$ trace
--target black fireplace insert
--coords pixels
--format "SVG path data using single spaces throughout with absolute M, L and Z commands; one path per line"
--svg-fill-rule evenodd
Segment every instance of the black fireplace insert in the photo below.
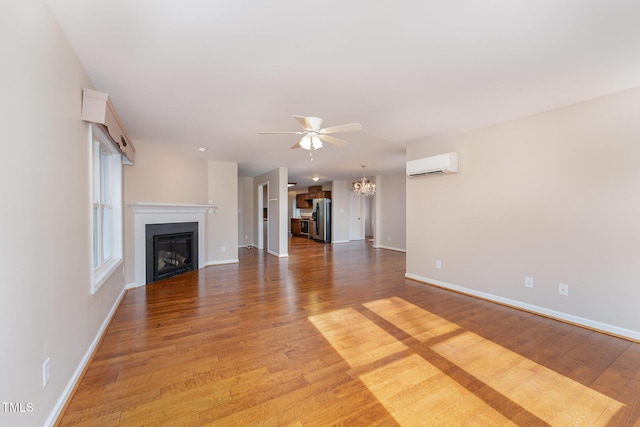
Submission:
M 146 284 L 190 271 L 198 269 L 198 222 L 193 222 L 181 223 L 147 224 L 145 228 L 146 240 Z

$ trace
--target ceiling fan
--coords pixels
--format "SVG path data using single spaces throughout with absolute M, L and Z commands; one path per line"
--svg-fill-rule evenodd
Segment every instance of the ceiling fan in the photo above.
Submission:
M 293 134 L 302 135 L 301 139 L 291 148 L 302 148 L 308 150 L 315 150 L 323 147 L 323 142 L 331 143 L 339 147 L 345 146 L 347 142 L 341 139 L 328 135 L 335 133 L 357 131 L 362 130 L 360 123 L 354 123 L 322 128 L 322 119 L 317 117 L 303 117 L 294 115 L 293 118 L 299 122 L 304 127 L 302 131 L 265 132 L 259 132 L 259 134 Z

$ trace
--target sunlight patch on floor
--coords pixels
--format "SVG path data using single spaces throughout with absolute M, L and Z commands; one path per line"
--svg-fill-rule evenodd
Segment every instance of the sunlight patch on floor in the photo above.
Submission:
M 422 342 L 457 331 L 460 327 L 438 316 L 407 302 L 400 298 L 394 297 L 394 298 L 379 300 L 363 304 L 368 309 L 401 329 L 406 333 Z
M 457 381 L 451 373 L 440 369 L 418 354 L 412 352 L 403 357 L 400 352 L 408 352 L 409 347 L 394 337 L 354 308 L 347 308 L 309 317 L 309 319 L 347 363 L 359 373 L 358 377 L 400 425 L 435 425 L 473 423 L 485 425 L 507 425 L 512 423 L 494 407 L 501 407 L 494 402 L 492 406 L 480 397 L 478 383 L 485 392 L 513 408 L 519 406 L 523 416 L 554 425 L 606 425 L 624 405 L 619 402 L 471 332 L 462 330 L 459 326 L 402 299 L 396 297 L 369 302 L 363 306 L 423 344 L 438 358 L 448 365 L 453 364 L 461 373 Z M 472 391 L 464 386 L 459 378 L 467 378 L 476 384 Z M 379 366 L 384 357 L 391 361 Z M 356 368 L 366 369 L 360 373 Z
M 359 378 L 400 425 L 461 425 L 470 420 L 479 422 L 483 425 L 507 425 L 509 420 L 461 385 L 418 355 L 414 353 L 400 360 L 383 366 L 361 375 Z
M 418 355 L 413 354 L 375 368 L 375 363 L 383 359 L 408 350 L 408 347 L 353 308 L 347 308 L 309 317 L 311 321 L 333 347 L 352 368 L 370 368 L 358 377 L 400 425 L 416 425 L 416 421 L 426 419 L 438 425 L 450 424 L 453 420 L 464 420 L 476 413 L 482 413 L 482 420 L 496 424 L 504 425 L 508 420 L 469 391 Z
M 407 347 L 353 308 L 346 308 L 318 315 L 310 316 L 309 319 L 333 347 L 352 368 L 364 366 L 386 357 L 408 349 Z
M 624 405 L 600 393 L 481 337 L 468 331 L 430 347 L 436 352 L 463 369 L 500 393 L 551 425 L 606 425 L 610 418 Z

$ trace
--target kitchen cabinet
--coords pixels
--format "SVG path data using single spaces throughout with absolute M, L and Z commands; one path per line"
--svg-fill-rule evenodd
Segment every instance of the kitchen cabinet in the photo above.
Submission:
M 306 194 L 300 194 L 296 195 L 296 207 L 299 209 L 310 209 L 313 207 L 312 202 L 306 200 L 310 199 L 309 194 L 305 193 Z
M 296 207 L 299 209 L 312 209 L 313 207 L 312 199 L 323 199 L 321 198 L 331 199 L 331 191 L 322 191 L 320 186 L 316 187 L 309 187 L 309 193 L 300 194 L 296 195 Z M 314 191 L 310 190 L 314 189 Z
M 310 219 L 306 218 L 291 218 L 291 234 L 294 236 L 306 238 L 310 238 L 314 225 L 314 221 Z M 308 234 L 303 234 L 302 225 L 302 221 L 308 222 Z
M 320 191 L 315 193 L 314 192 L 312 199 L 316 198 L 319 199 L 325 198 L 327 199 L 331 199 L 331 191 Z
M 325 198 L 330 199 L 331 197 L 331 191 L 323 191 L 322 186 L 310 186 L 312 187 L 308 187 L 308 190 L 307 199 L 318 199 Z
M 291 221 L 291 232 L 293 236 L 301 236 L 301 222 L 300 218 L 292 218 Z

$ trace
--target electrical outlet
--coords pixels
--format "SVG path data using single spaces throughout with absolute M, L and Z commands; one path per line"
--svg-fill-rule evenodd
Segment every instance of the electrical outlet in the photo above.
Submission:
M 388 241 L 391 241 L 391 236 L 388 236 Z
M 440 260 L 436 260 L 435 265 L 436 269 L 441 269 L 442 267 L 442 265 Z
M 569 285 L 561 283 L 559 283 L 559 294 L 564 296 L 568 296 L 569 290 Z
M 50 377 L 50 359 L 49 357 L 43 362 L 42 369 L 42 386 L 45 387 L 49 381 Z
M 532 277 L 525 277 L 525 287 L 529 288 L 533 288 L 534 282 Z
M 221 246 L 221 251 L 222 253 L 226 252 L 226 248 L 225 246 Z

